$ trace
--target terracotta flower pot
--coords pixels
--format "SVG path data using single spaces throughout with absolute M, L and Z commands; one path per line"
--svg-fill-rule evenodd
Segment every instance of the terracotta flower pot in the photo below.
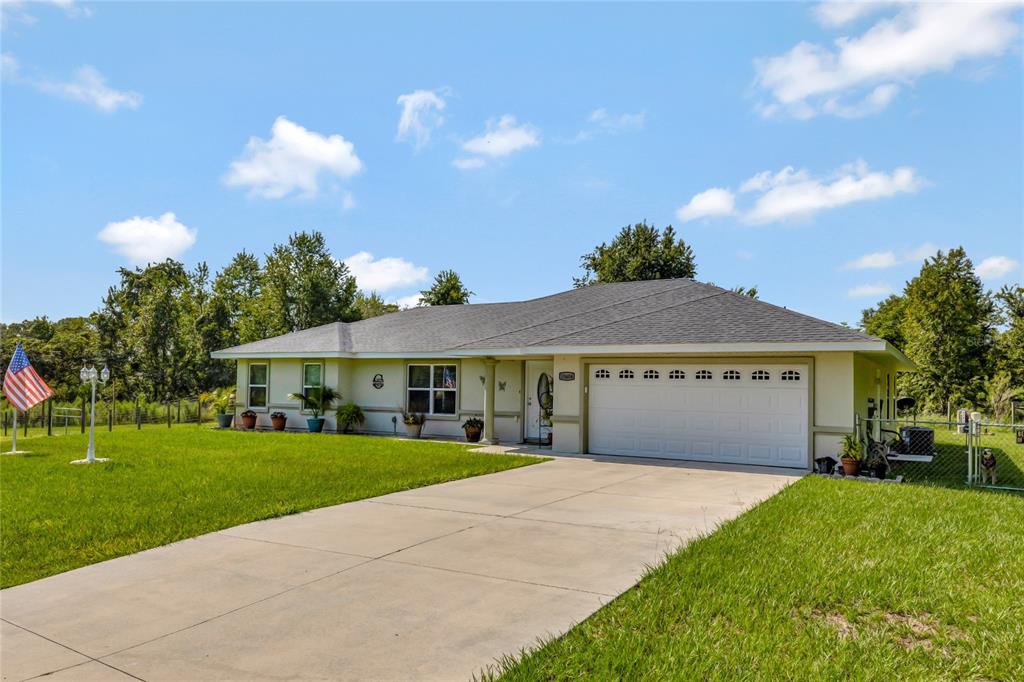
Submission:
M 858 460 L 851 458 L 845 457 L 841 459 L 845 476 L 858 476 L 860 471 L 860 463 Z
M 273 427 L 275 431 L 284 431 L 286 426 L 287 420 L 286 415 L 281 417 L 272 417 L 271 419 Z
M 255 429 L 256 425 L 257 419 L 256 415 L 241 415 L 241 423 L 243 428 L 249 430 Z

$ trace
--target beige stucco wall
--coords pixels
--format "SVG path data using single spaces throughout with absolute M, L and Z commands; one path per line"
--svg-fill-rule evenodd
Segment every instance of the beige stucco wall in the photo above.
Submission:
M 868 398 L 876 397 L 876 376 L 883 416 L 894 414 L 896 363 L 883 357 L 850 352 L 824 352 L 811 354 L 683 356 L 659 356 L 656 360 L 700 360 L 714 364 L 758 360 L 765 362 L 806 363 L 813 380 L 809 388 L 809 447 L 812 457 L 837 454 L 842 434 L 853 430 L 855 413 L 867 418 Z M 340 389 L 346 401 L 351 400 L 363 407 L 367 421 L 359 431 L 375 433 L 405 432 L 399 416 L 406 397 L 407 365 L 412 364 L 455 364 L 458 368 L 458 414 L 454 417 L 430 417 L 424 427 L 424 435 L 462 437 L 461 423 L 470 416 L 483 416 L 484 389 L 480 378 L 485 375 L 483 360 L 439 358 L 418 360 L 390 359 L 323 359 L 325 382 Z M 622 356 L 596 358 L 578 355 L 556 355 L 553 359 L 554 384 L 553 450 L 562 453 L 584 453 L 587 439 L 586 390 L 587 367 L 592 361 L 639 360 Z M 495 423 L 498 437 L 504 442 L 521 442 L 522 436 L 524 361 L 505 359 L 496 366 Z M 299 413 L 297 402 L 286 400 L 287 393 L 300 391 L 303 359 L 276 359 L 269 361 L 269 408 L 259 411 L 259 425 L 269 426 L 269 411 L 280 410 L 289 414 L 289 428 L 305 429 L 305 415 Z M 239 411 L 246 408 L 248 361 L 240 360 L 237 369 Z M 334 414 L 327 414 L 326 430 L 335 430 Z M 371 384 L 378 373 L 385 383 L 379 390 Z M 572 380 L 560 378 L 567 372 L 575 374 Z

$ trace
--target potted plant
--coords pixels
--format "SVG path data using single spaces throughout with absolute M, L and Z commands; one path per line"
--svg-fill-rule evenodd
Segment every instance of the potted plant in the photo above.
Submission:
M 479 442 L 481 436 L 484 423 L 480 418 L 473 417 L 466 420 L 462 426 L 465 432 L 467 441 L 470 442 Z
M 310 389 L 307 394 L 293 393 L 288 395 L 288 399 L 302 401 L 312 417 L 307 419 L 307 425 L 310 433 L 317 433 L 322 432 L 325 420 L 320 416 L 332 407 L 334 403 L 342 397 L 340 393 L 331 387 L 326 386 Z
M 857 435 L 852 433 L 844 436 L 840 452 L 844 473 L 847 476 L 858 476 L 864 456 L 864 449 L 862 443 Z
M 247 409 L 241 413 L 240 417 L 243 429 L 252 430 L 256 427 L 257 416 L 256 412 L 250 409 Z
M 336 411 L 336 418 L 339 430 L 345 433 L 350 433 L 353 426 L 361 426 L 365 421 L 365 416 L 360 406 L 353 402 L 349 402 L 339 407 Z
M 412 438 L 420 438 L 423 424 L 425 420 L 425 416 L 420 413 L 410 413 L 403 410 L 402 413 L 402 419 L 404 424 L 405 424 L 408 436 Z
M 284 431 L 286 427 L 287 419 L 286 413 L 279 411 L 274 411 L 270 416 L 274 431 Z
M 234 416 L 233 412 L 228 411 L 234 405 L 234 394 L 229 388 L 219 388 L 202 396 L 204 401 L 216 416 L 220 429 L 227 429 L 231 427 Z

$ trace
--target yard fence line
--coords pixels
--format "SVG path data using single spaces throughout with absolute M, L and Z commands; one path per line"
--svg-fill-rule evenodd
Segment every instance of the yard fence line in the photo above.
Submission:
M 168 428 L 177 424 L 209 424 L 215 421 L 210 409 L 197 398 L 163 401 L 147 401 L 140 398 L 133 401 L 96 401 L 96 428 L 111 431 L 116 427 L 134 427 L 138 429 L 159 425 Z M 83 399 L 77 403 L 45 401 L 25 412 L 18 412 L 17 424 L 21 434 L 27 435 L 31 432 L 51 436 L 85 432 L 89 424 L 89 400 Z M 0 428 L 4 437 L 9 435 L 14 423 L 13 407 L 5 404 L 0 415 Z
M 933 430 L 934 444 L 931 461 L 891 461 L 892 471 L 908 482 L 992 488 L 1008 490 L 1024 491 L 1024 423 L 1000 423 L 976 414 L 979 418 L 974 421 L 968 411 L 962 420 L 881 419 L 857 420 L 856 431 L 866 443 L 869 437 L 891 441 L 901 433 L 901 427 L 923 427 Z

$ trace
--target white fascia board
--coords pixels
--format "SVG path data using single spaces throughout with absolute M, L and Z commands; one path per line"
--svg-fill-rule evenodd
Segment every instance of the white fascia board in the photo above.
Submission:
M 838 352 L 848 351 L 857 352 L 885 352 L 889 351 L 887 342 L 879 341 L 847 342 L 745 343 L 658 344 L 559 346 L 531 346 L 523 348 L 461 349 L 457 354 L 469 357 L 490 356 L 569 355 L 661 354 L 708 354 L 731 353 L 777 353 Z
M 229 350 L 211 352 L 211 358 L 216 359 L 263 359 L 286 358 L 312 358 L 316 359 L 325 358 L 336 358 L 353 357 L 353 353 L 341 353 L 334 351 L 315 351 L 271 352 L 267 351 L 261 352 L 236 352 Z

